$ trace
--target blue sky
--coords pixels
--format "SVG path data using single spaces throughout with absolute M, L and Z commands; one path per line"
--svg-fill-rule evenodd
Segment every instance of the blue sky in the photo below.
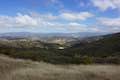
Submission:
M 120 30 L 120 4 L 120 0 L 10 0 L 0 0 L 0 32 L 43 32 L 60 32 L 64 33 L 73 32 L 119 32 Z

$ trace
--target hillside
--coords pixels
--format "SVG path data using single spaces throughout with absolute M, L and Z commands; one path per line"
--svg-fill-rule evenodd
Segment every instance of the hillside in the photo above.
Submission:
M 117 34 L 113 34 L 102 36 L 101 35 L 101 39 L 95 40 L 91 41 L 93 40 L 90 41 L 90 38 L 87 42 L 87 40 L 79 43 L 79 42 L 76 44 L 72 45 L 72 47 L 68 48 L 68 52 L 70 49 L 71 54 L 73 50 L 73 54 L 74 52 L 74 51 L 79 53 L 83 55 L 95 56 L 98 57 L 113 56 L 120 56 L 120 44 L 119 46 L 120 40 L 120 33 L 115 33 Z
M 28 39 L 22 40 L 24 39 L 16 40 L 0 40 L 0 53 L 8 55 L 12 57 L 19 58 L 29 59 L 37 61 L 42 61 L 51 63 L 56 64 L 89 64 L 93 63 L 108 64 L 120 64 L 120 44 L 119 46 L 120 40 L 120 33 L 115 33 L 117 34 L 112 34 L 101 36 L 97 36 L 84 38 L 62 44 L 54 43 L 46 43 L 39 40 L 32 40 Z M 56 39 L 55 40 L 56 42 Z M 58 41 L 59 43 L 59 40 Z
M 120 66 L 112 65 L 54 65 L 41 62 L 35 62 L 28 60 L 15 59 L 7 57 L 7 56 L 0 55 L 0 80 L 120 80 Z

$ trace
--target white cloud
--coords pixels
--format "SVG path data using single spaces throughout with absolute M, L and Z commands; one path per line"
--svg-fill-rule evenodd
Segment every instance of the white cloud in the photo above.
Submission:
M 105 26 L 112 27 L 120 27 L 120 18 L 99 18 L 98 21 L 100 24 Z
M 104 11 L 110 9 L 120 9 L 120 0 L 91 0 L 95 7 L 97 7 L 101 10 Z
M 65 14 L 63 13 L 60 14 L 55 16 L 56 15 L 50 14 L 40 14 L 36 13 L 24 14 L 19 13 L 15 16 L 2 16 L 1 14 L 0 19 L 0 29 L 14 28 L 15 29 L 19 28 L 24 29 L 33 29 L 33 28 L 39 31 L 38 29 L 40 29 L 41 32 L 43 30 L 41 29 L 51 30 L 72 32 L 100 32 L 105 31 L 105 30 L 110 32 L 115 31 L 113 32 L 118 31 L 120 31 L 120 17 L 116 18 L 98 18 L 97 21 L 98 24 L 88 25 L 81 23 L 80 22 L 80 21 L 85 20 L 90 17 L 86 13 L 82 12 L 84 13 L 80 13 L 72 14 L 74 13 L 69 13 L 69 17 L 67 14 L 67 16 L 63 16 L 61 17 L 62 14 Z M 102 26 L 104 28 L 99 28 Z
M 71 23 L 67 24 L 68 28 L 68 30 L 72 31 L 83 32 L 88 30 L 86 25 L 74 22 L 69 22 Z
M 35 19 L 28 15 L 23 15 L 19 13 L 14 19 L 15 20 L 15 24 L 19 26 L 37 26 L 38 24 L 38 20 Z
M 75 32 L 101 32 L 103 31 L 98 28 L 99 27 L 93 26 L 89 26 L 87 25 L 74 22 L 72 22 L 66 25 L 69 26 L 68 29 L 69 30 Z
M 48 22 L 49 21 L 56 19 L 54 18 L 56 17 L 49 14 L 45 15 L 39 15 L 41 14 L 37 15 L 29 14 L 23 14 L 19 13 L 15 16 L 0 16 L 0 27 L 17 27 L 15 28 L 20 27 L 36 27 L 45 26 Z
M 85 20 L 94 16 L 94 15 L 88 12 L 75 13 L 65 12 L 67 13 L 63 13 L 59 16 L 62 17 L 64 19 L 72 21 L 81 20 Z
M 51 14 L 40 14 L 36 13 L 24 14 L 19 13 L 15 16 L 2 16 L 1 14 L 0 19 L 0 28 L 14 28 L 14 29 L 18 28 L 21 29 L 19 28 L 25 29 L 23 28 L 28 29 L 42 29 L 40 30 L 44 29 L 51 30 L 51 29 L 61 31 L 75 32 L 79 32 L 96 31 L 94 30 L 90 27 L 88 29 L 88 26 L 84 24 L 79 23 L 79 22 L 73 20 L 85 20 L 93 15 L 86 12 L 85 13 L 83 12 L 84 13 L 73 14 L 69 13 L 70 16 L 67 16 L 68 20 L 67 18 L 66 20 L 66 16 L 63 16 L 61 17 L 62 14 L 57 15 L 55 16 Z
M 17 27 L 30 26 L 36 26 L 37 25 L 37 21 L 30 16 L 26 15 L 23 15 L 19 13 L 18 15 L 13 17 L 9 16 L 0 16 L 0 26 L 3 27 Z
M 24 14 L 19 13 L 15 16 L 0 16 L 0 26 L 5 27 L 33 27 L 38 26 L 36 27 L 40 26 L 44 26 L 49 23 L 50 25 L 53 21 L 53 23 L 55 22 L 59 22 L 60 20 L 64 21 L 68 21 L 81 20 L 86 20 L 88 18 L 94 16 L 90 13 L 86 12 L 82 12 L 80 13 L 62 13 L 58 15 L 55 16 L 51 14 L 40 14 L 36 13 Z
M 120 17 L 116 18 L 109 18 L 101 17 L 103 18 L 98 18 L 97 21 L 97 26 L 99 26 L 100 27 L 102 31 L 107 32 L 120 32 Z

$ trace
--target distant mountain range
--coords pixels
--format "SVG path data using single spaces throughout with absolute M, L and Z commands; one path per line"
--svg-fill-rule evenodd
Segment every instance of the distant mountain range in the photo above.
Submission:
M 32 38 L 36 37 L 40 38 L 45 37 L 69 37 L 80 38 L 94 36 L 103 35 L 107 33 L 99 33 L 95 32 L 97 33 L 93 32 L 86 32 L 72 33 L 37 33 L 23 32 L 12 32 L 10 33 L 2 33 L 1 32 L 0 37 L 7 37 L 5 38 L 10 37 L 16 37 L 23 38 L 27 38 L 32 37 L 30 38 L 34 37 Z
M 107 33 L 96 33 L 88 32 L 74 33 L 37 33 L 23 32 L 15 32 L 11 33 L 1 33 L 0 35 L 0 39 L 13 40 L 19 40 L 17 39 L 21 40 L 19 39 L 33 40 L 31 41 L 35 40 L 39 40 L 45 42 L 52 43 L 56 43 L 65 44 L 63 43 L 74 41 L 88 37 L 98 36 L 106 34 Z

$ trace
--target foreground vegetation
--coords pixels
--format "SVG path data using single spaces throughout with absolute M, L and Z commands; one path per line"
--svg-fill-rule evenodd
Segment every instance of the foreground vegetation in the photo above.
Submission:
M 55 65 L 49 64 L 42 62 L 35 62 L 28 60 L 27 61 L 19 59 L 14 59 L 1 55 L 0 56 L 0 80 L 120 80 L 120 66 L 118 65 Z

